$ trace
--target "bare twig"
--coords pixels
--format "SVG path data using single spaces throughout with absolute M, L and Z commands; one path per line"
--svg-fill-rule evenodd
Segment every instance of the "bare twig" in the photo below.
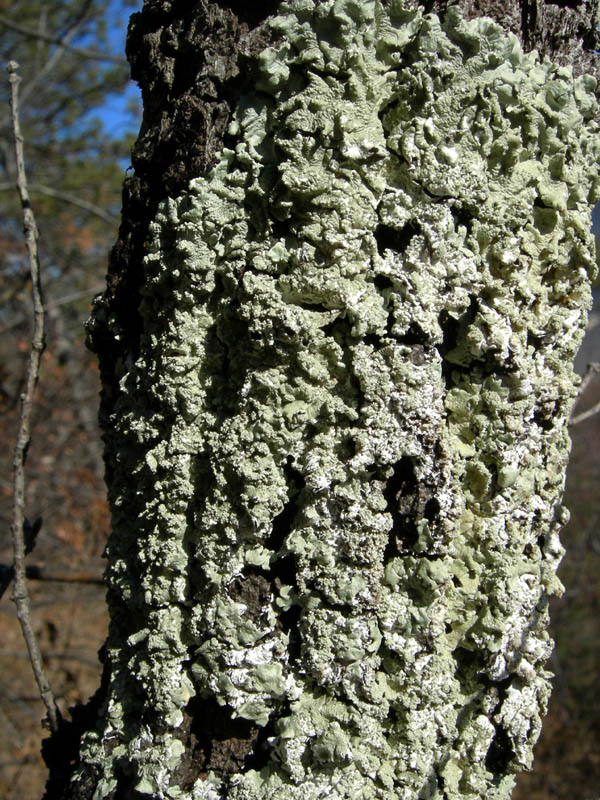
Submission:
M 84 289 L 73 292 L 51 301 L 47 302 L 45 305 L 46 310 L 51 311 L 58 307 L 75 301 L 84 297 L 90 297 L 90 304 L 91 302 L 91 296 L 99 292 L 105 288 L 106 284 L 104 283 L 97 283 Z
M 591 417 L 600 412 L 600 401 L 589 409 L 577 415 L 574 414 L 574 411 L 585 391 L 595 376 L 600 373 L 600 363 L 594 362 L 588 364 L 587 368 L 580 385 L 571 417 L 569 421 L 569 425 L 575 425 Z
M 31 271 L 34 323 L 25 390 L 21 398 L 21 411 L 13 464 L 13 516 L 11 529 L 14 555 L 14 586 L 12 596 L 28 650 L 31 663 L 41 697 L 46 707 L 51 730 L 58 730 L 59 715 L 54 696 L 43 668 L 42 658 L 32 625 L 25 565 L 26 546 L 24 529 L 25 479 L 25 464 L 30 437 L 30 422 L 34 392 L 38 377 L 41 357 L 44 350 L 44 316 L 38 248 L 38 234 L 34 215 L 30 204 L 25 173 L 23 139 L 20 129 L 18 87 L 20 79 L 17 73 L 18 64 L 12 60 L 8 65 L 11 101 L 11 110 L 17 171 L 17 185 L 22 207 L 25 240 Z
M 44 184 L 35 183 L 31 185 L 31 190 L 53 197 L 81 208 L 92 213 L 102 219 L 109 224 L 113 224 L 119 220 L 119 216 L 108 211 L 95 204 L 68 192 L 58 190 Z
M 102 575 L 99 571 L 90 571 L 52 570 L 40 565 L 27 565 L 25 569 L 27 579 L 45 582 L 68 583 L 89 584 L 102 586 L 105 585 Z M 0 564 L 0 599 L 14 577 L 14 565 Z
M 33 565 L 27 566 L 27 575 L 29 579 L 42 581 L 64 583 L 92 584 L 101 586 L 105 585 L 101 572 L 97 571 L 75 570 L 63 570 L 65 571 L 47 569 L 43 566 Z
M 53 661 L 75 661 L 95 669 L 98 669 L 98 660 L 96 659 L 86 657 L 86 656 L 76 652 L 67 651 L 62 653 L 52 653 L 51 657 Z M 26 657 L 22 653 L 8 649 L 0 649 L 0 656 L 6 657 L 17 658 Z M 0 715 L 4 716 L 2 712 L 0 708 Z M 0 767 L 1 767 L 3 762 L 0 762 Z
M 45 34 L 39 31 L 28 28 L 18 23 L 3 14 L 0 14 L 0 25 L 28 37 L 33 38 L 53 44 L 59 45 L 64 49 L 86 58 L 110 62 L 121 65 L 127 65 L 127 61 L 123 57 L 88 49 L 75 47 L 69 45 L 65 42 L 63 37 L 57 37 Z
M 571 418 L 569 425 L 575 425 L 582 422 L 600 412 L 600 402 L 589 409 Z
M 62 297 L 55 300 L 51 300 L 44 304 L 44 309 L 51 312 L 56 308 L 63 305 L 71 303 L 84 297 L 89 297 L 91 303 L 93 295 L 105 289 L 106 283 L 98 283 L 84 289 L 70 293 Z M 7 322 L 7 324 L 0 329 L 0 336 L 23 324 L 28 319 L 24 316 L 19 316 Z M 3 297 L 11 298 L 8 292 L 0 296 L 0 308 L 3 304 Z M 16 294 L 17 290 L 13 292 Z
M 77 28 L 74 27 L 61 37 L 60 42 L 48 58 L 43 66 L 37 72 L 33 78 L 22 89 L 20 93 L 21 106 L 24 107 L 27 98 L 52 70 L 61 59 L 68 47 L 68 42 L 77 34 Z M 45 36 L 41 31 L 37 31 L 38 43 L 44 40 Z
M 95 204 L 71 193 L 62 191 L 46 185 L 37 183 L 31 183 L 28 188 L 30 192 L 34 193 L 38 192 L 50 196 L 81 208 L 97 216 L 107 223 L 112 224 L 118 222 L 119 216 L 110 212 Z M 14 188 L 14 184 L 7 182 L 0 182 L 0 191 Z
M 27 98 L 39 83 L 43 81 L 45 77 L 54 67 L 60 60 L 67 49 L 68 44 L 77 33 L 78 30 L 85 20 L 91 5 L 91 0 L 87 0 L 80 12 L 70 23 L 65 31 L 58 37 L 60 41 L 53 53 L 48 57 L 45 63 L 41 68 L 37 70 L 34 76 L 27 85 L 21 88 L 20 97 L 22 106 Z M 47 36 L 44 29 L 47 18 L 46 9 L 42 9 L 38 28 L 36 32 L 38 49 Z
M 591 382 L 595 375 L 600 373 L 600 362 L 592 362 L 587 365 L 586 371 L 582 379 L 578 392 L 578 399 L 582 396 Z
M 22 108 L 27 98 L 34 91 L 38 84 L 46 79 L 48 75 L 60 61 L 65 53 L 72 50 L 69 43 L 77 33 L 78 29 L 85 20 L 91 4 L 91 0 L 87 0 L 84 6 L 62 34 L 52 37 L 45 34 L 40 25 L 37 31 L 23 28 L 12 20 L 12 29 L 24 33 L 28 30 L 30 36 L 36 35 L 38 47 L 45 41 L 52 40 L 58 45 L 50 54 L 44 64 L 34 75 L 26 85 L 20 87 L 20 104 Z M 11 21 L 0 14 L 0 26 L 4 25 L 11 28 Z M 0 127 L 2 130 L 8 122 L 8 118 L 1 118 Z M 31 184 L 28 189 L 32 190 Z

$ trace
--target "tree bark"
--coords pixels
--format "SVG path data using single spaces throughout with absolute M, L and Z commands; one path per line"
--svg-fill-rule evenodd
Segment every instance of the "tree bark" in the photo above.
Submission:
M 555 574 L 562 552 L 557 532 L 568 516 L 561 502 L 569 445 L 566 425 L 576 391 L 572 363 L 585 327 L 595 260 L 590 218 L 597 191 L 598 134 L 594 50 L 597 3 L 556 7 L 539 3 L 403 4 L 394 0 L 291 0 L 244 12 L 245 3 L 146 2 L 129 27 L 128 56 L 143 92 L 144 120 L 133 155 L 134 175 L 125 181 L 123 223 L 110 263 L 107 290 L 95 307 L 88 334 L 100 361 L 106 473 L 113 519 L 106 573 L 111 620 L 100 692 L 45 744 L 49 798 L 177 798 L 247 800 L 310 798 L 509 798 L 517 771 L 529 768 L 549 693 L 547 602 L 561 588 Z

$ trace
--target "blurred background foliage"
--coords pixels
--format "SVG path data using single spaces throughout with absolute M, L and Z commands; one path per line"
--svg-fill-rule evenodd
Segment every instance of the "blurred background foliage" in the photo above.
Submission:
M 89 314 L 92 297 L 102 289 L 109 248 L 115 240 L 119 218 L 121 185 L 140 118 L 139 101 L 128 80 L 129 71 L 123 55 L 125 30 L 129 14 L 141 7 L 141 0 L 23 0 L 17 3 L 0 0 L 0 61 L 17 60 L 21 67 L 21 115 L 30 192 L 39 229 L 47 321 L 47 344 L 35 404 L 32 441 L 27 467 L 28 479 L 27 514 L 31 520 L 44 517 L 38 545 L 27 561 L 63 579 L 59 581 L 31 581 L 32 611 L 46 667 L 63 715 L 72 704 L 86 701 L 99 685 L 98 649 L 105 638 L 107 621 L 103 588 L 93 582 L 102 572 L 101 555 L 109 528 L 100 440 L 96 419 L 99 385 L 94 357 L 85 349 L 83 323 Z M 573 517 L 562 535 L 567 551 L 560 575 L 568 591 L 552 603 L 552 634 L 558 643 L 549 668 L 555 673 L 554 692 L 532 772 L 520 777 L 514 800 L 557 800 L 597 798 L 600 785 L 600 449 L 600 415 L 573 427 L 573 450 L 565 498 Z M 19 402 L 25 375 L 30 336 L 31 305 L 28 266 L 22 235 L 21 212 L 15 187 L 15 171 L 6 79 L 0 84 L 0 566 L 11 563 L 10 534 L 11 466 Z M 42 706 L 34 682 L 8 589 L 0 601 L 0 799 L 40 798 L 46 773 L 40 755 Z M 587 362 L 600 360 L 600 315 L 594 310 L 577 366 L 582 373 Z M 581 399 L 578 412 L 600 401 L 600 382 L 597 377 Z
M 23 240 L 21 211 L 15 185 L 15 167 L 5 64 L 12 58 L 20 63 L 20 113 L 30 194 L 39 230 L 47 326 L 47 350 L 43 358 L 32 423 L 32 439 L 27 466 L 28 487 L 26 514 L 32 520 L 44 517 L 38 544 L 27 562 L 69 579 L 96 579 L 102 572 L 101 555 L 110 525 L 103 478 L 102 448 L 96 421 L 99 389 L 95 359 L 85 348 L 83 323 L 89 314 L 92 297 L 102 289 L 109 249 L 116 238 L 121 205 L 121 186 L 141 117 L 124 55 L 125 30 L 130 13 L 141 6 L 141 0 L 21 0 L 17 3 L 0 0 L 0 253 L 0 564 L 10 564 L 11 472 L 20 396 L 25 378 L 31 326 L 30 271 Z M 92 583 L 31 581 L 32 611 L 47 669 L 64 714 L 72 703 L 84 701 L 97 687 L 100 678 L 97 651 L 107 631 L 103 588 Z M 40 797 L 45 777 L 39 753 L 42 714 L 8 588 L 0 602 L 0 799 Z
M 62 548 L 65 542 L 83 553 L 100 553 L 107 525 L 102 483 L 103 470 L 96 421 L 97 376 L 94 360 L 84 347 L 82 323 L 89 313 L 91 299 L 102 287 L 108 249 L 116 237 L 120 208 L 120 188 L 137 124 L 133 116 L 128 126 L 125 112 L 107 114 L 112 98 L 125 95 L 129 72 L 121 47 L 114 53 L 115 30 L 108 23 L 120 17 L 123 29 L 136 0 L 107 4 L 94 0 L 33 0 L 16 4 L 0 0 L 0 50 L 4 64 L 12 58 L 20 63 L 20 100 L 29 188 L 39 230 L 47 325 L 47 345 L 38 392 L 29 467 L 28 514 L 44 516 L 42 543 Z M 29 344 L 31 311 L 29 271 L 22 235 L 21 212 L 15 186 L 15 170 L 7 80 L 0 80 L 0 396 L 2 449 L 1 514 L 3 537 L 9 526 L 11 448 Z

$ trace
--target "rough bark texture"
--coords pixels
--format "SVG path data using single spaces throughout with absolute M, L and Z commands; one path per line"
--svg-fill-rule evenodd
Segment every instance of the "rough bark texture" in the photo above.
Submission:
M 508 798 L 517 772 L 528 767 L 549 692 L 546 598 L 561 587 L 554 574 L 562 552 L 557 533 L 568 512 L 560 504 L 569 444 L 566 425 L 575 390 L 571 364 L 585 325 L 595 260 L 589 219 L 597 188 L 598 132 L 593 56 L 597 7 L 464 3 L 465 15 L 441 3 L 410 7 L 399 2 L 293 0 L 244 16 L 237 4 L 146 2 L 130 28 L 128 54 L 144 95 L 145 117 L 124 191 L 124 222 L 110 264 L 107 292 L 96 306 L 89 337 L 101 360 L 107 476 L 113 519 L 107 573 L 112 624 L 105 650 L 104 683 L 93 702 L 46 745 L 50 798 L 192 798 L 246 800 L 309 798 Z M 534 45 L 562 66 L 528 52 Z M 518 38 L 484 17 L 500 19 Z

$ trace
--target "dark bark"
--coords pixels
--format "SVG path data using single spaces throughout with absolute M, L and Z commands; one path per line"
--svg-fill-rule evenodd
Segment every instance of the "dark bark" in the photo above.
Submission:
M 143 118 L 138 138 L 132 150 L 133 174 L 124 180 L 122 218 L 118 240 L 111 251 L 104 295 L 98 299 L 89 332 L 89 345 L 98 354 L 102 385 L 100 420 L 106 426 L 113 409 L 120 364 L 137 355 L 142 322 L 137 312 L 149 224 L 155 216 L 159 204 L 166 196 L 177 196 L 192 178 L 207 174 L 222 149 L 232 111 L 240 95 L 252 85 L 251 59 L 271 43 L 262 23 L 279 5 L 279 0 L 272 0 L 254 5 L 235 1 L 223 3 L 151 0 L 130 19 L 126 53 L 131 66 L 131 77 L 138 82 L 142 93 Z M 93 796 L 98 777 L 92 769 L 74 792 L 69 786 L 70 774 L 77 763 L 80 735 L 93 727 L 107 683 L 106 669 L 100 689 L 86 706 L 73 709 L 71 721 L 62 720 L 58 733 L 45 741 L 42 753 L 49 769 L 46 800 L 86 800 Z M 106 481 L 110 487 L 112 471 L 111 452 L 105 452 Z M 190 730 L 190 719 L 181 730 Z M 231 723 L 234 738 L 237 725 Z M 206 743 L 205 751 L 214 749 Z
M 206 174 L 222 149 L 232 108 L 239 97 L 252 84 L 251 59 L 269 43 L 261 23 L 279 2 L 261 3 L 261 13 L 255 10 L 240 12 L 239 3 L 183 2 L 162 2 L 145 2 L 143 11 L 132 15 L 127 42 L 127 56 L 131 65 L 131 76 L 142 88 L 143 118 L 138 138 L 132 150 L 133 175 L 124 180 L 122 219 L 118 240 L 111 253 L 107 279 L 107 291 L 99 302 L 89 334 L 92 347 L 99 354 L 104 398 L 102 415 L 111 407 L 111 388 L 114 384 L 113 371 L 118 360 L 137 353 L 141 323 L 136 312 L 148 226 L 155 215 L 159 202 L 169 196 L 176 196 L 192 178 Z M 113 333 L 118 329 L 120 337 L 117 341 Z
M 238 99 L 254 85 L 254 57 L 272 42 L 262 22 L 281 5 L 277 0 L 251 6 L 242 2 L 198 2 L 146 0 L 143 11 L 132 16 L 126 49 L 133 77 L 141 85 L 145 116 L 132 155 L 134 174 L 124 180 L 123 215 L 119 238 L 111 253 L 105 294 L 97 301 L 89 331 L 90 345 L 99 356 L 102 384 L 101 423 L 105 430 L 110 426 L 124 365 L 133 362 L 138 355 L 143 325 L 138 309 L 150 225 L 162 200 L 182 194 L 191 179 L 207 175 L 228 142 L 227 128 Z M 487 15 L 518 36 L 526 52 L 535 49 L 558 63 L 571 65 L 575 74 L 590 73 L 597 76 L 597 2 L 576 3 L 512 2 L 467 2 L 457 3 L 469 19 Z M 261 765 L 261 746 L 268 733 L 246 720 L 233 719 L 224 708 L 209 701 L 192 700 L 179 730 L 186 751 L 179 782 L 184 788 L 209 769 L 225 774 Z M 91 766 L 74 789 L 68 783 L 77 764 L 80 735 L 93 728 L 109 680 L 106 673 L 101 687 L 87 707 L 74 709 L 72 722 L 62 722 L 60 731 L 45 742 L 44 755 L 50 771 L 45 800 L 91 800 L 99 777 Z M 417 485 L 413 475 L 410 482 L 397 478 L 405 493 L 395 513 L 408 519 L 436 512 L 430 507 L 432 487 Z M 251 614 L 252 596 L 260 604 L 263 575 L 248 575 L 248 585 L 239 587 Z M 106 478 L 111 493 L 115 478 L 115 455 L 109 444 L 105 454 Z M 130 613 L 111 590 L 108 596 L 113 620 Z M 113 797 L 138 797 L 125 772 Z M 442 16 L 451 3 L 438 0 L 419 5 Z M 389 547 L 396 553 L 414 544 L 391 537 Z M 506 758 L 498 738 L 489 762 Z M 388 484 L 388 494 L 394 494 L 394 477 Z M 158 730 L 159 719 L 149 721 Z

